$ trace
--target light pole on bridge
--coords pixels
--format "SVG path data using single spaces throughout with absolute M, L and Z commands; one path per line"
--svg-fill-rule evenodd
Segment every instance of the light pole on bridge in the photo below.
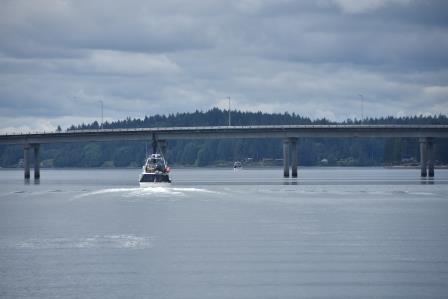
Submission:
M 103 100 L 98 101 L 100 102 L 101 106 L 101 122 L 100 129 L 103 129 Z
M 359 96 L 361 99 L 361 124 L 363 123 L 364 119 L 364 96 L 361 94 L 359 94 Z
M 231 114 L 230 110 L 231 112 L 230 108 L 231 110 L 230 101 L 230 96 L 226 97 L 228 98 L 228 126 L 231 126 Z

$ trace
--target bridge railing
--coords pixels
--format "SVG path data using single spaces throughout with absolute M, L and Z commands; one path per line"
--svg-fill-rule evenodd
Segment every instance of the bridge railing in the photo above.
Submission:
M 416 129 L 439 129 L 448 128 L 448 125 L 389 125 L 385 124 L 373 125 L 360 125 L 339 124 L 335 125 L 259 125 L 237 126 L 205 126 L 183 127 L 155 127 L 133 128 L 84 129 L 69 129 L 65 131 L 57 131 L 47 132 L 45 131 L 9 133 L 7 132 L 0 135 L 1 136 L 16 136 L 39 135 L 49 135 L 81 133 L 122 132 L 142 132 L 146 131 L 155 132 L 166 131 L 164 132 L 175 131 L 202 130 L 240 130 L 245 129 L 249 130 L 264 129 L 341 129 Z

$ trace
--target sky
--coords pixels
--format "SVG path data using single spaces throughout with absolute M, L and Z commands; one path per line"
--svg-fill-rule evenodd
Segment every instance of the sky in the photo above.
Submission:
M 206 110 L 216 107 L 227 109 L 229 96 L 232 110 L 296 113 L 314 119 L 323 117 L 338 121 L 350 118 L 439 114 L 448 114 L 448 1 L 444 0 L 213 0 L 164 0 L 154 1 L 132 0 L 0 0 L 0 132 L 50 131 L 59 125 L 64 129 L 71 125 L 101 120 L 101 102 L 103 106 L 104 121 L 143 117 L 147 115 Z

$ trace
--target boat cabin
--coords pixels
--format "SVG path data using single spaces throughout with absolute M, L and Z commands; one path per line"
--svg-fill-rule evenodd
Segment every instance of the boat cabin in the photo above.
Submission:
M 152 154 L 151 156 L 147 158 L 144 168 L 144 171 L 148 173 L 157 172 L 161 172 L 163 173 L 168 172 L 168 168 L 164 159 L 160 154 Z

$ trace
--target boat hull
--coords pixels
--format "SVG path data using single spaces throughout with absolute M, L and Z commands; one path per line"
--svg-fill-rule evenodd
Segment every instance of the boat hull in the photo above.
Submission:
M 162 173 L 142 173 L 139 181 L 141 183 L 171 183 L 171 181 L 168 174 Z

